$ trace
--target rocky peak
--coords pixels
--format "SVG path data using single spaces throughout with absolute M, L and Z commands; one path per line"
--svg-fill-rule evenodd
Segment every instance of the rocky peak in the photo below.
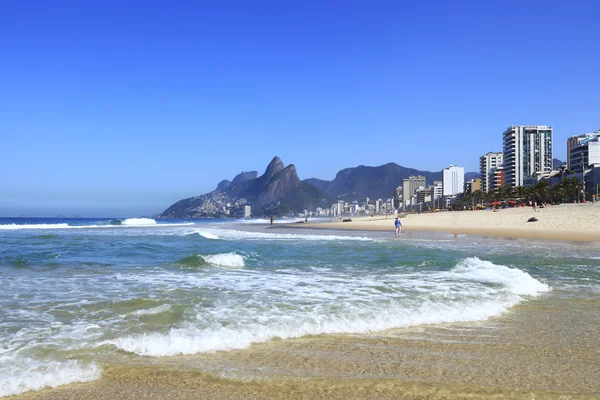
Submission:
M 218 183 L 216 190 L 224 190 L 228 188 L 231 184 L 232 183 L 228 180 L 222 180 L 222 181 Z
M 257 198 L 257 202 L 259 206 L 270 204 L 278 200 L 296 188 L 302 185 L 294 165 L 290 164 L 271 178 L 268 183 L 260 193 Z
M 266 180 L 270 179 L 275 175 L 284 169 L 284 165 L 281 159 L 277 156 L 275 156 L 272 160 L 267 167 L 263 176 Z
M 258 175 L 258 171 L 242 171 L 240 174 L 236 175 L 232 181 L 231 180 L 231 184 L 235 184 L 241 182 L 253 179 L 256 179 Z

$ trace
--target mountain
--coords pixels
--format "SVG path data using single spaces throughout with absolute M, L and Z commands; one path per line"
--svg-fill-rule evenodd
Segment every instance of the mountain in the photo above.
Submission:
M 357 167 L 344 169 L 338 172 L 333 182 L 314 178 L 305 179 L 303 182 L 313 186 L 336 198 L 348 201 L 357 200 L 363 201 L 366 197 L 373 199 L 392 197 L 395 188 L 402 185 L 403 180 L 411 176 L 420 175 L 426 177 L 426 184 L 429 185 L 436 181 L 442 181 L 442 172 L 436 172 L 422 171 L 410 168 L 403 167 L 394 163 L 389 163 L 375 167 L 365 166 L 361 165 Z M 465 180 L 473 179 L 479 177 L 479 173 L 473 172 L 465 173 Z
M 417 175 L 425 176 L 427 185 L 431 183 L 435 180 L 442 180 L 442 172 L 431 172 L 402 167 L 394 163 L 389 163 L 384 165 L 376 167 L 372 167 L 361 165 L 357 167 L 344 169 L 338 172 L 333 181 L 326 181 L 313 178 L 305 180 L 304 182 L 312 185 L 337 198 L 343 199 L 348 201 L 353 200 L 364 200 L 367 196 L 374 199 L 381 198 L 387 198 L 391 197 L 395 188 L 402 185 L 402 181 L 410 176 Z
M 552 161 L 552 164 L 553 170 L 558 170 L 564 164 L 565 164 L 564 162 L 558 159 L 554 158 Z
M 465 182 L 474 179 L 476 179 L 481 177 L 480 173 L 476 172 L 467 172 L 464 177 L 465 181 Z
M 259 177 L 256 171 L 243 172 L 235 177 L 231 182 L 226 180 L 220 182 L 215 191 L 199 196 L 181 200 L 172 205 L 160 215 L 164 218 L 213 217 L 226 215 L 241 216 L 245 205 L 252 206 L 252 216 L 275 215 L 287 215 L 302 212 L 306 209 L 312 211 L 319 207 L 328 208 L 336 200 L 316 188 L 299 180 L 296 168 L 293 164 L 285 166 L 279 157 L 274 157 L 267 167 L 263 175 Z
M 227 180 L 222 180 L 217 186 L 216 190 L 224 190 L 230 186 L 231 185 L 231 181 Z
M 323 191 L 325 190 L 330 181 L 323 180 L 316 178 L 309 178 L 302 181 L 304 182 L 319 189 Z
M 248 180 L 256 179 L 258 176 L 258 172 L 256 171 L 247 171 L 245 172 L 243 171 L 235 177 L 234 178 L 230 183 L 234 184 Z

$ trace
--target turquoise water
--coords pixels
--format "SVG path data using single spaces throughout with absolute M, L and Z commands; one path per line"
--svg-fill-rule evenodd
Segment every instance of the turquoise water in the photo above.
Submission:
M 496 240 L 464 236 L 438 235 L 395 236 L 391 233 L 274 229 L 266 225 L 236 222 L 130 219 L 57 220 L 53 219 L 0 219 L 0 370 L 0 396 L 74 382 L 98 379 L 107 365 L 181 355 L 246 348 L 253 343 L 319 334 L 344 333 L 359 334 L 401 327 L 444 322 L 479 321 L 511 311 L 511 307 L 539 296 L 596 297 L 600 295 L 600 251 L 597 244 Z

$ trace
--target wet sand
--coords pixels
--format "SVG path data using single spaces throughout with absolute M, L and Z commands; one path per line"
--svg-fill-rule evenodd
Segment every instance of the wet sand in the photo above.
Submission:
M 508 314 L 482 322 L 433 325 L 394 330 L 366 335 L 323 335 L 284 340 L 275 340 L 242 350 L 190 356 L 139 359 L 134 365 L 106 365 L 102 378 L 94 382 L 74 384 L 13 397 L 17 399 L 200 399 L 537 399 L 600 399 L 600 298 L 575 297 L 555 291 L 514 307 Z

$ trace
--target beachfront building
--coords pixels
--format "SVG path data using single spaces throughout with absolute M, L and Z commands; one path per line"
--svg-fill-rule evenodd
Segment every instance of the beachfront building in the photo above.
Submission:
M 441 181 L 434 181 L 432 186 L 431 187 L 431 194 L 432 200 L 438 199 L 442 197 L 443 195 L 443 182 Z
M 594 133 L 590 133 L 572 137 L 568 139 L 567 143 L 568 149 L 568 168 L 570 172 L 580 174 L 580 180 L 585 182 L 585 192 L 597 192 L 600 181 L 597 177 L 600 172 L 600 130 Z
M 537 175 L 544 175 L 549 174 L 552 170 L 552 162 L 553 158 L 552 145 L 552 127 L 548 126 L 510 126 L 503 134 L 503 162 L 506 181 L 506 185 L 515 187 L 524 185 L 525 178 Z
M 251 214 L 251 206 L 249 205 L 245 205 L 243 214 L 245 219 L 250 218 Z
M 415 195 L 418 188 L 426 186 L 426 178 L 423 176 L 411 176 L 408 178 L 403 180 L 403 201 L 405 206 L 410 205 L 413 200 L 413 196 Z
M 449 167 L 442 170 L 443 179 L 442 184 L 442 190 L 443 196 L 453 196 L 463 192 L 464 188 L 464 167 L 460 167 L 451 165 Z
M 494 189 L 493 183 L 494 181 L 494 174 L 498 167 L 502 166 L 503 162 L 503 152 L 489 152 L 479 158 L 480 159 L 481 191 L 488 192 Z
M 580 172 L 592 165 L 598 164 L 600 167 L 600 130 L 594 133 L 590 133 L 572 137 L 568 139 L 567 145 L 568 149 L 568 170 L 572 172 Z
M 493 177 L 493 188 L 497 188 L 504 187 L 506 184 L 506 179 L 504 169 L 502 165 L 495 170 Z
M 483 181 L 479 178 L 475 178 L 465 182 L 464 192 L 467 193 L 473 193 L 473 192 L 481 190 L 481 181 Z
M 431 188 L 427 187 L 429 188 L 422 188 L 417 191 L 416 196 L 416 203 L 418 204 L 422 203 L 420 204 L 426 203 L 431 201 Z
M 394 200 L 396 207 L 401 208 L 402 208 L 403 202 L 403 187 L 401 186 L 399 186 L 394 189 Z

